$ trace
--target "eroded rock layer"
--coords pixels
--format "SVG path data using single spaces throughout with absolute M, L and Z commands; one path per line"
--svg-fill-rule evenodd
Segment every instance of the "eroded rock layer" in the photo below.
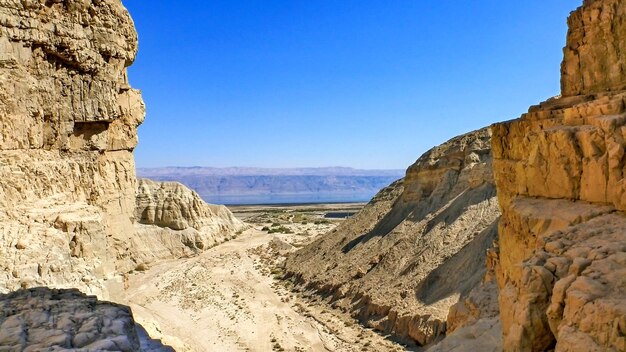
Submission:
M 427 345 L 442 337 L 448 324 L 455 329 L 476 321 L 482 317 L 497 315 L 495 284 L 489 279 L 485 280 L 487 253 L 496 237 L 496 226 L 499 214 L 491 171 L 490 130 L 482 129 L 453 139 L 427 152 L 407 170 L 406 177 L 384 189 L 360 212 L 337 228 L 289 257 L 286 262 L 286 270 L 299 283 L 329 298 L 333 305 L 349 311 L 367 325 L 408 342 Z M 449 315 L 450 308 L 457 304 L 454 314 Z
M 208 206 L 183 186 L 173 187 L 167 194 L 167 198 L 148 200 L 161 212 L 157 222 L 148 225 L 143 213 L 139 214 L 144 225 L 136 224 L 137 200 L 137 183 L 132 152 L 137 143 L 137 127 L 143 120 L 145 111 L 140 92 L 131 88 L 128 83 L 126 69 L 134 60 L 137 49 L 137 35 L 131 18 L 119 0 L 55 1 L 34 1 L 0 0 L 0 118 L 0 269 L 0 293 L 36 286 L 73 287 L 107 298 L 114 297 L 123 286 L 123 274 L 156 260 L 191 254 L 231 236 L 242 226 L 226 209 Z M 139 194 L 139 202 L 146 200 L 146 192 Z
M 0 296 L 0 348 L 4 351 L 65 351 L 174 351 L 167 346 L 162 345 L 160 341 L 147 338 L 143 329 L 134 322 L 130 308 L 115 303 L 99 301 L 95 296 L 87 296 L 74 289 L 58 290 L 39 287 L 14 292 Z
M 94 293 L 106 293 L 103 280 L 118 272 L 129 270 L 133 265 L 127 244 L 133 233 L 133 215 L 135 207 L 135 169 L 132 152 L 137 142 L 136 128 L 144 119 L 144 106 L 139 92 L 129 87 L 125 68 L 133 62 L 137 48 L 137 35 L 129 14 L 119 1 L 30 1 L 2 0 L 0 4 L 0 105 L 0 218 L 3 225 L 2 232 L 0 288 L 3 292 L 23 287 L 50 285 L 78 287 Z
M 562 69 L 562 96 L 533 107 L 519 119 L 493 126 L 494 170 L 499 199 L 503 213 L 499 228 L 500 259 L 498 271 L 501 319 L 504 336 L 504 348 L 508 351 L 542 351 L 554 348 L 558 351 L 626 351 L 626 255 L 625 215 L 626 205 L 625 156 L 626 120 L 625 61 L 623 48 L 626 42 L 626 5 L 623 1 L 597 0 L 587 1 L 570 16 L 567 42 Z
M 133 240 L 136 244 L 137 251 L 136 259 L 140 265 L 163 258 L 180 257 L 192 255 L 232 238 L 247 227 L 244 223 L 237 219 L 225 206 L 209 205 L 202 200 L 197 193 L 176 182 L 157 182 L 146 179 L 139 179 L 138 185 L 135 214 L 137 222 L 135 226 L 136 230 Z

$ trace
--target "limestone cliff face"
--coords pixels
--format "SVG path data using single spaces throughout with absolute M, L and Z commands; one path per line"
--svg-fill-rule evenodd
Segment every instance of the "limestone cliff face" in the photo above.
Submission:
M 497 315 L 495 283 L 483 282 L 487 252 L 496 236 L 496 225 L 499 214 L 491 171 L 490 130 L 482 129 L 453 139 L 427 152 L 408 169 L 405 178 L 384 189 L 360 212 L 337 228 L 290 256 L 286 262 L 287 270 L 297 282 L 328 297 L 333 305 L 350 311 L 365 324 L 408 342 L 427 345 L 437 340 L 446 332 L 447 320 L 455 329 L 478 319 L 483 315 Z M 456 304 L 455 314 L 448 315 L 451 307 Z
M 533 107 L 519 119 L 493 126 L 494 170 L 499 199 L 503 213 L 499 228 L 500 256 L 498 279 L 500 290 L 500 305 L 505 351 L 541 351 L 554 348 L 558 351 L 626 351 L 626 281 L 626 237 L 624 233 L 626 222 L 626 182 L 624 178 L 626 134 L 626 97 L 625 84 L 626 7 L 623 1 L 597 0 L 588 2 L 571 14 L 568 22 L 570 26 L 562 67 L 562 96 Z
M 7 351 L 129 351 L 137 351 L 172 352 L 172 348 L 148 337 L 142 327 L 136 324 L 128 307 L 114 303 L 98 301 L 95 296 L 88 296 L 75 289 L 58 290 L 40 287 L 13 292 L 0 297 L 0 332 L 0 346 Z
M 178 231 L 135 223 L 137 182 L 132 151 L 137 143 L 137 127 L 144 119 L 144 105 L 139 92 L 128 85 L 126 69 L 134 60 L 137 49 L 137 36 L 130 16 L 119 0 L 58 0 L 54 1 L 0 0 L 0 173 L 0 292 L 14 291 L 0 297 L 0 345 L 11 350 L 136 350 L 172 351 L 149 337 L 133 320 L 128 307 L 102 302 L 77 290 L 106 298 L 118 296 L 123 288 L 123 274 L 156 260 L 192 254 L 209 244 L 232 235 L 241 225 L 226 209 L 209 207 L 181 186 L 165 200 L 165 210 L 173 206 L 191 211 L 171 214 L 170 223 L 195 227 Z M 61 291 L 38 286 L 75 289 Z
M 36 286 L 72 287 L 104 297 L 113 297 L 122 288 L 123 274 L 156 260 L 192 254 L 232 235 L 242 226 L 226 209 L 210 207 L 182 186 L 174 187 L 161 202 L 151 198 L 158 209 L 166 210 L 154 225 L 136 224 L 137 200 L 137 183 L 132 152 L 137 143 L 137 127 L 143 120 L 145 111 L 140 92 L 129 87 L 126 69 L 134 60 L 137 49 L 137 35 L 131 18 L 119 0 L 55 1 L 34 1 L 0 0 L 0 185 L 0 293 Z M 150 193 L 139 194 L 139 203 L 150 197 Z M 164 229 L 159 221 L 164 221 L 173 229 Z M 146 223 L 142 207 L 139 219 Z M 146 191 L 147 182 L 139 190 Z M 175 208 L 181 211 L 167 212 Z
M 583 8 L 572 13 L 568 20 L 569 28 L 562 66 L 562 75 L 561 84 L 563 96 L 571 96 L 610 91 L 618 91 L 626 89 L 626 43 L 623 39 L 626 35 L 626 23 L 622 20 L 626 13 L 626 8 L 621 0 L 585 0 Z
M 125 246 L 133 232 L 132 217 L 135 207 L 135 169 L 132 152 L 137 142 L 136 128 L 144 119 L 144 106 L 139 92 L 129 87 L 125 70 L 134 60 L 137 48 L 137 35 L 128 13 L 118 0 L 90 1 L 31 1 L 1 0 L 0 6 L 0 113 L 0 220 L 3 224 L 0 251 L 0 288 L 4 291 L 25 287 L 54 284 L 81 287 L 96 294 L 104 291 L 102 280 L 115 273 L 131 268 Z

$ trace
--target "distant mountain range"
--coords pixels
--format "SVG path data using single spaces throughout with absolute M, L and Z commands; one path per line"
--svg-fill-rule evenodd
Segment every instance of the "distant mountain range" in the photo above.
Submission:
M 138 176 L 160 181 L 178 181 L 193 189 L 208 202 L 231 204 L 321 202 L 340 201 L 367 201 L 379 190 L 394 181 L 404 176 L 405 170 L 363 170 L 344 167 L 300 168 L 261 168 L 239 167 L 222 168 L 202 167 L 165 167 L 161 168 L 137 168 Z

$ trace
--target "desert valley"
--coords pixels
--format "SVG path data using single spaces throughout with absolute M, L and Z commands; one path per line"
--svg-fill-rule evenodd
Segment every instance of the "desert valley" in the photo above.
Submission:
M 0 351 L 626 351 L 626 0 L 586 0 L 570 14 L 561 70 L 561 94 L 531 107 L 520 117 L 462 134 L 429 149 L 405 170 L 293 169 L 278 178 L 271 169 L 161 168 L 136 168 L 134 154 L 146 109 L 140 91 L 130 86 L 127 69 L 136 58 L 139 40 L 131 15 L 119 0 L 0 1 L 0 267 Z M 340 188 L 356 197 L 349 202 L 334 202 L 332 197 L 309 204 L 263 204 L 213 205 L 206 202 L 212 196 L 268 195 L 275 191 L 315 198 L 318 193 L 336 194 Z

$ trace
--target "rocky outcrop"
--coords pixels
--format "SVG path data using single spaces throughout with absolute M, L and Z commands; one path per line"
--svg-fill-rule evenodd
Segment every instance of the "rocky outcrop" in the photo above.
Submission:
M 140 265 L 159 259 L 192 255 L 232 238 L 248 227 L 234 216 L 225 206 L 211 205 L 204 202 L 197 193 L 176 182 L 157 182 L 146 179 L 139 179 L 138 184 L 135 214 L 137 220 L 135 236 L 134 240 L 138 242 L 136 259 L 141 259 Z
M 301 286 L 327 297 L 332 305 L 350 312 L 366 325 L 402 340 L 420 345 L 429 345 L 445 335 L 449 309 L 456 304 L 456 314 L 450 315 L 450 323 L 458 329 L 483 317 L 497 315 L 496 290 L 489 274 L 485 282 L 487 252 L 496 237 L 496 226 L 499 214 L 491 171 L 490 130 L 483 129 L 453 139 L 425 153 L 408 169 L 405 177 L 379 192 L 363 210 L 334 230 L 293 254 L 286 261 L 287 274 Z
M 561 88 L 563 96 L 576 96 L 611 91 L 617 92 L 626 89 L 626 43 L 624 39 L 626 35 L 626 24 L 623 20 L 626 13 L 626 8 L 621 0 L 584 0 L 584 7 L 572 13 L 568 19 L 568 28 L 567 43 L 564 49 L 564 58 L 561 68 Z
M 210 205 L 204 202 L 197 193 L 177 182 L 157 182 L 146 179 L 139 179 L 138 186 L 135 215 L 138 223 L 169 228 L 175 230 L 182 230 L 193 228 L 199 231 L 204 229 L 208 233 L 214 233 L 215 235 L 233 233 L 245 225 L 233 215 L 225 206 L 215 205 Z
M 493 126 L 494 173 L 503 214 L 499 228 L 500 259 L 498 269 L 498 281 L 500 288 L 500 307 L 505 351 L 542 351 L 554 348 L 558 351 L 626 351 L 626 283 L 623 279 L 626 274 L 626 239 L 624 235 L 626 220 L 626 184 L 624 179 L 626 135 L 626 73 L 624 69 L 626 37 L 626 8 L 620 0 L 590 0 L 570 15 L 568 36 L 562 67 L 562 95 L 532 108 L 519 119 Z
M 8 351 L 46 351 L 51 350 L 112 351 L 173 351 L 173 349 L 163 345 L 159 341 L 146 339 L 142 328 L 134 322 L 130 308 L 117 304 L 99 301 L 93 296 L 87 296 L 74 289 L 64 290 L 57 290 L 40 287 L 14 292 L 0 296 L 0 349 Z
M 44 286 L 80 287 L 87 292 L 107 295 L 105 280 L 134 267 L 128 243 L 133 234 L 136 180 L 132 151 L 137 142 L 136 129 L 144 117 L 144 106 L 139 92 L 128 85 L 126 69 L 134 60 L 137 48 L 137 35 L 128 13 L 119 1 L 26 1 L 4 0 L 0 2 L 0 76 L 3 83 L 0 90 L 0 220 L 3 224 L 0 251 L 0 291 L 11 291 L 21 287 Z

